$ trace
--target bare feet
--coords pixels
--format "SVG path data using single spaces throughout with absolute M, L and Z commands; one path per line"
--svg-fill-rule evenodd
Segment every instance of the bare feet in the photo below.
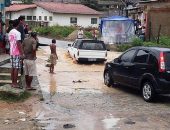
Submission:
M 53 74 L 57 74 L 54 72 L 49 72 L 49 73 Z
M 32 90 L 36 90 L 36 88 L 30 87 L 26 87 L 26 90 L 29 90 L 27 91 Z
M 17 84 L 11 84 L 11 87 L 15 88 L 19 88 L 21 87 Z

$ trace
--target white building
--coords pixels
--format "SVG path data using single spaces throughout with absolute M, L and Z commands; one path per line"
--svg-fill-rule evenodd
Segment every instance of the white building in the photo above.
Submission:
M 24 3 L 20 0 L 11 0 L 11 4 L 21 4 Z
M 97 27 L 99 23 L 99 18 L 101 14 L 101 13 L 86 6 L 79 4 L 60 3 L 50 2 L 37 2 L 34 4 L 29 5 L 21 4 L 17 4 L 11 5 L 11 6 L 6 8 L 6 18 L 9 19 L 17 19 L 20 15 L 24 15 L 25 17 L 25 21 L 35 21 L 39 22 L 39 21 L 48 23 L 49 26 L 56 25 L 65 26 L 76 25 L 84 27 L 93 26 L 93 27 Z

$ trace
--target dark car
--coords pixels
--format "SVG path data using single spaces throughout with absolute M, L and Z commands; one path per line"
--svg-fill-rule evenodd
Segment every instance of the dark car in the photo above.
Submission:
M 169 48 L 149 47 L 136 47 L 129 49 L 120 56 L 112 61 L 106 63 L 104 73 L 104 82 L 107 86 L 111 86 L 113 83 L 117 83 L 126 86 L 132 87 L 136 89 L 141 90 L 144 100 L 149 102 L 153 100 L 156 94 L 169 94 L 170 92 L 170 50 Z

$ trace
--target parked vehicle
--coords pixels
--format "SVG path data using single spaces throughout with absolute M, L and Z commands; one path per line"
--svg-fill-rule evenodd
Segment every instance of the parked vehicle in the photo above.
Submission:
M 71 45 L 72 44 L 68 44 L 68 51 L 71 57 L 77 61 L 105 61 L 107 60 L 107 51 L 105 45 L 103 41 L 95 40 L 78 39 Z
M 144 100 L 148 102 L 153 100 L 156 94 L 169 94 L 170 92 L 170 50 L 169 48 L 149 47 L 135 47 L 128 50 L 122 54 L 122 55 L 110 62 L 106 63 L 104 73 L 104 81 L 105 85 L 110 86 L 114 83 L 116 83 L 135 88 L 136 89 L 141 90 L 142 94 Z

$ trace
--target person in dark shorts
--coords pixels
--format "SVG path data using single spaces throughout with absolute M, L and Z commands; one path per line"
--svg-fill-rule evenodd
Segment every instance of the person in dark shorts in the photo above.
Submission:
M 51 44 L 50 45 L 51 54 L 50 55 L 50 73 L 54 73 L 54 65 L 56 65 L 56 61 L 58 58 L 56 51 L 56 41 L 57 40 L 53 39 Z
M 24 53 L 24 68 L 25 75 L 26 87 L 27 90 L 37 90 L 31 86 L 32 81 L 33 77 L 33 76 L 37 76 L 36 63 L 35 64 L 36 56 L 36 48 L 37 40 L 36 42 L 37 34 L 35 32 L 31 32 L 31 36 L 27 38 L 25 38 L 22 45 Z
M 9 32 L 8 37 L 8 38 L 10 44 L 10 48 L 11 64 L 12 66 L 11 71 L 12 87 L 17 88 L 19 87 L 18 82 L 17 84 L 18 76 L 18 71 L 21 67 L 21 58 L 23 57 L 23 53 L 21 43 L 21 33 L 17 30 L 18 24 L 19 26 L 19 22 L 17 19 L 13 21 L 13 29 Z

